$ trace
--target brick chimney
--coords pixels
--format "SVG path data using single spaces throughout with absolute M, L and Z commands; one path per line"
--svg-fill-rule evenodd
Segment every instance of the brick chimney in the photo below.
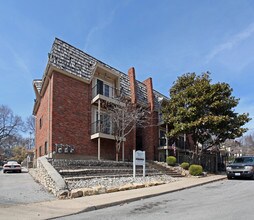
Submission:
M 137 103 L 137 97 L 136 84 L 135 69 L 136 68 L 132 67 L 128 70 L 128 74 L 130 82 L 131 99 L 132 104 L 133 103 Z
M 147 90 L 147 94 L 148 102 L 150 105 L 150 110 L 153 111 L 154 111 L 154 98 L 153 89 L 152 78 L 150 77 L 144 81 L 143 82 L 146 86 Z

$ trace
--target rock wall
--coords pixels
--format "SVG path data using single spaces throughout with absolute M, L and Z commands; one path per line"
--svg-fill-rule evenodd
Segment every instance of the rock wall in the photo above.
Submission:
M 34 178 L 36 180 L 42 184 L 44 186 L 51 192 L 55 195 L 59 197 L 66 197 L 64 196 L 68 195 L 68 191 L 67 186 L 65 182 L 61 176 L 48 161 L 46 157 L 41 157 L 37 159 L 37 168 L 30 172 L 30 173 Z

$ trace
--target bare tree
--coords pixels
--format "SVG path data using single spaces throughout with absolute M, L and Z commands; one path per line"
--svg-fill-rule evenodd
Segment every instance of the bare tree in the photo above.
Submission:
M 150 124 L 148 124 L 148 118 L 151 116 L 150 111 L 143 107 L 132 103 L 130 100 L 121 96 L 116 99 L 114 103 L 108 103 L 110 102 L 105 103 L 103 107 L 107 110 L 107 117 L 104 117 L 102 123 L 104 126 L 104 128 L 108 128 L 110 122 L 113 136 L 114 135 L 116 143 L 116 161 L 120 160 L 119 159 L 119 154 L 120 150 L 123 145 L 126 138 L 135 128 L 140 127 L 153 126 Z
M 14 135 L 16 134 L 23 129 L 23 122 L 20 116 L 14 115 L 13 111 L 8 107 L 4 105 L 0 105 L 0 142 L 2 142 L 2 140 L 12 135 Z
M 250 135 L 243 136 L 240 140 L 241 143 L 243 147 L 243 150 L 244 154 L 248 155 L 250 154 L 254 154 L 254 134 L 248 134 Z
M 31 115 L 32 116 L 29 116 L 26 120 L 26 130 L 33 133 L 35 132 L 35 117 Z

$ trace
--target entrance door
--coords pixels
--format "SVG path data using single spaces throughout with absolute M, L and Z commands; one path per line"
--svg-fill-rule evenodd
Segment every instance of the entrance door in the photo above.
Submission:
M 136 133 L 136 150 L 140 150 L 143 151 L 143 146 L 142 133 L 142 129 L 141 128 L 137 128 Z

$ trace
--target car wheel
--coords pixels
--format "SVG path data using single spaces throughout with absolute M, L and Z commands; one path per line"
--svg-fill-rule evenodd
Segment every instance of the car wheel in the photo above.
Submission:
M 227 176 L 227 179 L 232 179 L 232 177 L 231 176 Z
M 4 171 L 3 169 L 3 173 L 6 173 L 5 169 Z

